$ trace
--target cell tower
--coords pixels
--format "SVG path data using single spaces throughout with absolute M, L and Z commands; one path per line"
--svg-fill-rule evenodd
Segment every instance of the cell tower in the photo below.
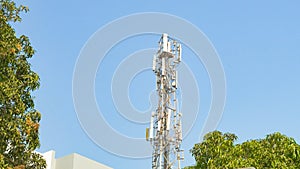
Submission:
M 163 34 L 159 42 L 159 47 L 158 52 L 154 55 L 153 62 L 153 70 L 156 76 L 156 89 L 158 97 L 158 106 L 155 112 L 152 112 L 151 118 L 150 127 L 146 129 L 146 139 L 151 143 L 153 147 L 152 160 L 152 169 L 173 169 L 177 168 L 180 169 L 180 161 L 183 160 L 183 150 L 181 149 L 182 135 L 181 117 L 182 115 L 178 110 L 178 101 L 176 95 L 178 80 L 176 68 L 181 61 L 181 46 L 178 42 L 171 38 L 167 34 Z

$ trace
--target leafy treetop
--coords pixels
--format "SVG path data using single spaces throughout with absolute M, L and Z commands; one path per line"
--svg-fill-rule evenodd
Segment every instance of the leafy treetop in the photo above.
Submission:
M 227 169 L 234 169 L 248 167 L 254 167 L 257 169 L 273 168 L 288 169 L 300 169 L 300 145 L 297 144 L 295 140 L 279 133 L 275 133 L 268 135 L 264 139 L 250 140 L 240 144 L 235 144 L 237 137 L 236 135 L 228 133 L 224 134 L 218 131 L 214 131 L 205 135 L 203 142 L 194 145 L 191 152 L 194 157 L 196 161 L 196 166 L 185 167 L 185 169 L 218 169 L 222 168 Z
M 24 35 L 17 37 L 14 29 L 10 24 L 14 22 L 21 21 L 20 12 L 28 12 L 28 8 L 24 6 L 17 6 L 16 3 L 11 0 L 0 0 L 0 168 L 17 169 L 44 169 L 46 165 L 45 162 L 40 155 L 33 151 L 40 146 L 38 134 L 39 126 L 39 122 L 41 118 L 41 115 L 34 107 L 33 95 L 30 93 L 39 88 L 39 76 L 31 70 L 31 66 L 27 59 L 31 58 L 34 54 L 34 50 L 30 43 L 29 38 Z

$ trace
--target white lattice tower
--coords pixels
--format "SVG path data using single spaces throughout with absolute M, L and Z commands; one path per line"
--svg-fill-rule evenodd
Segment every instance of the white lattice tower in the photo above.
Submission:
M 181 150 L 182 135 L 181 118 L 182 114 L 178 110 L 177 90 L 178 80 L 176 68 L 181 60 L 181 46 L 178 42 L 171 38 L 167 34 L 163 34 L 159 42 L 159 47 L 158 52 L 154 55 L 153 62 L 153 70 L 156 76 L 156 89 L 158 97 L 158 106 L 155 112 L 152 112 L 151 119 L 150 127 L 146 131 L 146 139 L 151 142 L 153 147 L 152 160 L 152 169 L 173 169 L 177 168 L 180 169 L 180 161 L 183 160 L 183 150 Z

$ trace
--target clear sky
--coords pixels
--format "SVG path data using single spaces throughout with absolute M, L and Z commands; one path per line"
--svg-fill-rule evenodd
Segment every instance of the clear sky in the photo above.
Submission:
M 278 131 L 296 139 L 300 143 L 299 123 L 300 115 L 300 46 L 300 12 L 299 8 L 300 2 L 296 0 L 286 1 L 257 0 L 247 1 L 230 0 L 224 1 L 172 1 L 166 0 L 136 1 L 132 0 L 124 1 L 98 1 L 94 0 L 86 1 L 81 0 L 65 1 L 54 0 L 50 1 L 31 0 L 26 2 L 17 1 L 29 6 L 30 12 L 23 16 L 23 22 L 16 25 L 17 33 L 28 35 L 37 52 L 31 61 L 33 69 L 40 75 L 41 83 L 40 89 L 34 93 L 36 107 L 42 114 L 41 128 L 40 133 L 41 147 L 38 151 L 44 152 L 52 149 L 56 151 L 58 158 L 75 152 L 117 169 L 135 168 L 144 169 L 151 168 L 151 159 L 133 159 L 116 156 L 102 149 L 92 142 L 81 127 L 74 108 L 72 94 L 72 81 L 74 68 L 81 49 L 92 34 L 111 21 L 130 14 L 144 12 L 161 12 L 171 14 L 182 18 L 194 24 L 208 37 L 216 49 L 223 65 L 226 76 L 227 95 L 225 108 L 222 119 L 217 129 L 223 132 L 231 132 L 237 134 L 239 138 L 238 142 L 242 142 L 250 139 L 261 138 L 268 134 Z M 137 37 L 126 40 L 112 49 L 100 66 L 95 81 L 95 93 L 98 103 L 111 126 L 123 134 L 133 137 L 144 137 L 144 132 L 146 125 L 132 123 L 124 126 L 126 122 L 118 114 L 111 98 L 110 89 L 111 78 L 118 64 L 127 56 L 137 50 L 156 47 L 159 36 L 147 35 L 143 37 Z M 193 159 L 188 151 L 197 142 L 210 105 L 211 93 L 209 78 L 202 63 L 187 49 L 183 56 L 183 60 L 191 69 L 198 83 L 201 98 L 198 118 L 192 130 L 183 142 L 183 147 L 186 151 L 184 166 L 194 164 Z M 137 75 L 131 83 L 129 94 L 132 103 L 137 109 L 147 111 L 150 105 L 148 100 L 149 94 L 155 87 L 154 76 L 149 70 Z

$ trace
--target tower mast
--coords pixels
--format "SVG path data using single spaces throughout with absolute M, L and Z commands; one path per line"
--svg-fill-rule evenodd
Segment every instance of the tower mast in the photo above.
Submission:
M 158 97 L 158 106 L 155 112 L 152 112 L 150 126 L 146 131 L 146 139 L 151 142 L 153 147 L 152 158 L 152 169 L 180 169 L 180 161 L 183 160 L 183 150 L 181 149 L 182 135 L 181 118 L 182 114 L 178 110 L 178 101 L 176 95 L 177 88 L 178 82 L 178 76 L 176 69 L 178 65 L 181 61 L 181 44 L 175 40 L 171 38 L 166 34 L 163 34 L 159 42 L 159 47 L 157 52 L 154 56 L 153 61 L 153 70 L 156 76 L 156 89 Z

